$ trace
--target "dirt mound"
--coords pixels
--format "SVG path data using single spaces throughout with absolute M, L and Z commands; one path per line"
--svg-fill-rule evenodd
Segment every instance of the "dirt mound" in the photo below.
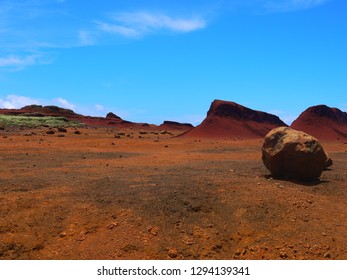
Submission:
M 311 107 L 306 110 L 292 123 L 291 127 L 294 129 L 303 131 L 315 137 L 320 140 L 330 140 L 347 139 L 347 113 L 340 110 L 336 108 L 331 108 L 325 105 L 319 105 Z
M 210 108 L 204 121 L 198 126 L 185 134 L 185 136 L 196 137 L 223 138 L 253 138 L 264 137 L 271 129 L 281 126 L 288 126 L 276 116 L 263 112 L 250 109 L 236 103 L 232 102 L 218 100 L 214 100 L 212 103 Z
M 77 114 L 72 110 L 63 108 L 56 106 L 49 106 L 33 105 L 30 105 L 23 107 L 20 109 L 1 109 L 0 112 L 2 114 L 10 115 L 31 116 L 36 116 L 40 117 L 45 116 L 49 116 L 60 117 L 60 116 L 69 118 L 73 117 L 78 118 L 78 117 L 82 117 L 82 115 Z
M 158 127 L 162 130 L 171 130 L 184 131 L 188 131 L 190 130 L 195 127 L 192 124 L 188 123 L 182 123 L 171 121 L 165 121 Z

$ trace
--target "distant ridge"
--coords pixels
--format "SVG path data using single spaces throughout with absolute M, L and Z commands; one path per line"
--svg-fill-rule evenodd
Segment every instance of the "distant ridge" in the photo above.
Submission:
M 297 130 L 303 131 L 313 136 L 319 140 L 330 140 L 347 139 L 347 113 L 340 110 L 336 108 L 332 108 L 325 105 L 319 105 L 310 107 L 300 114 L 300 116 L 292 123 L 291 127 Z
M 188 123 L 181 123 L 173 121 L 164 121 L 163 124 L 162 124 L 158 127 L 163 130 L 175 130 L 188 131 L 194 128 L 194 126 L 192 124 Z
M 20 109 L 0 109 L 0 114 L 8 115 L 23 116 L 29 116 L 42 117 L 47 116 L 60 117 L 64 117 L 69 120 L 79 121 L 79 122 L 89 126 L 112 127 L 121 128 L 123 129 L 132 128 L 144 130 L 159 130 L 163 129 L 170 130 L 175 130 L 183 132 L 190 130 L 193 126 L 190 124 L 183 124 L 176 122 L 170 121 L 166 121 L 160 126 L 152 124 L 131 122 L 123 119 L 110 111 L 105 117 L 100 117 L 86 116 L 76 113 L 72 110 L 63 108 L 56 106 L 29 105 L 23 107 Z
M 219 100 L 214 100 L 212 103 L 205 119 L 201 124 L 183 135 L 193 137 L 225 138 L 256 138 L 263 137 L 273 128 L 281 126 L 287 126 L 280 118 L 274 115 L 267 113 L 250 109 L 234 102 Z

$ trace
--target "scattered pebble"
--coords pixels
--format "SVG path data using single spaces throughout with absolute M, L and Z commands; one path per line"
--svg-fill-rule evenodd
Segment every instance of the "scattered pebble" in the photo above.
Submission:
M 178 252 L 176 248 L 170 248 L 166 249 L 168 250 L 168 256 L 171 258 L 177 258 L 178 254 Z
M 67 129 L 62 127 L 59 127 L 57 128 L 59 132 L 61 132 L 66 133 L 67 131 Z
M 148 231 L 151 235 L 156 236 L 157 236 L 159 232 L 159 228 L 155 226 L 153 227 L 151 226 L 147 228 Z
M 111 222 L 113 223 L 109 224 L 107 228 L 111 230 L 119 225 L 118 224 L 117 222 Z
M 329 252 L 324 254 L 324 258 L 331 258 L 331 254 Z

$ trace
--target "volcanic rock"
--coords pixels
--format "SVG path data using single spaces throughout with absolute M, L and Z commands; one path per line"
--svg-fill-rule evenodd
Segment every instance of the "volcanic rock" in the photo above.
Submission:
M 292 129 L 288 127 L 280 127 L 270 131 L 265 138 L 262 149 L 262 159 L 264 164 L 274 177 L 289 179 L 297 179 L 305 181 L 309 181 L 319 178 L 329 162 L 332 164 L 332 162 L 324 151 L 323 148 L 317 139 L 303 132 Z
M 306 110 L 292 123 L 291 128 L 303 131 L 321 140 L 326 140 L 347 139 L 347 113 L 340 110 L 336 108 L 331 108 L 325 105 L 319 105 L 311 107 Z
M 120 117 L 111 112 L 109 112 L 106 116 L 107 119 L 115 119 L 122 120 Z
M 165 121 L 158 127 L 162 130 L 173 130 L 184 131 L 188 131 L 190 130 L 195 127 L 192 124 L 188 123 L 181 123 L 173 121 Z
M 63 127 L 59 127 L 56 129 L 60 132 L 66 133 L 67 131 L 67 129 Z
M 254 138 L 263 137 L 272 129 L 281 126 L 287 126 L 284 122 L 280 120 L 277 116 L 263 112 L 250 109 L 233 102 L 218 100 L 214 100 L 212 103 L 205 119 L 202 123 L 185 134 L 185 136 L 197 137 L 226 138 Z

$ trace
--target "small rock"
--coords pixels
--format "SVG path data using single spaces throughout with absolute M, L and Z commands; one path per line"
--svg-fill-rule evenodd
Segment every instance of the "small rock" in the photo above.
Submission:
M 63 238 L 67 236 L 66 232 L 61 232 L 60 235 L 61 238 Z
M 65 135 L 63 134 L 58 134 L 57 137 L 65 137 Z
M 119 225 L 118 224 L 117 222 L 111 222 L 113 223 L 109 224 L 107 228 L 111 230 Z
M 54 134 L 56 133 L 52 130 L 50 130 L 45 133 L 47 134 Z
M 156 236 L 157 236 L 159 232 L 159 228 L 157 227 L 153 227 L 151 226 L 147 228 L 148 231 L 151 235 Z
M 176 248 L 168 248 L 168 256 L 171 258 L 177 258 L 178 254 L 178 252 Z
M 78 130 L 77 130 L 73 132 L 75 133 L 73 134 L 79 135 L 82 133 Z
M 59 132 L 61 132 L 66 133 L 67 131 L 67 129 L 62 127 L 59 127 L 57 128 Z
M 324 254 L 324 258 L 331 258 L 331 254 L 329 252 Z

